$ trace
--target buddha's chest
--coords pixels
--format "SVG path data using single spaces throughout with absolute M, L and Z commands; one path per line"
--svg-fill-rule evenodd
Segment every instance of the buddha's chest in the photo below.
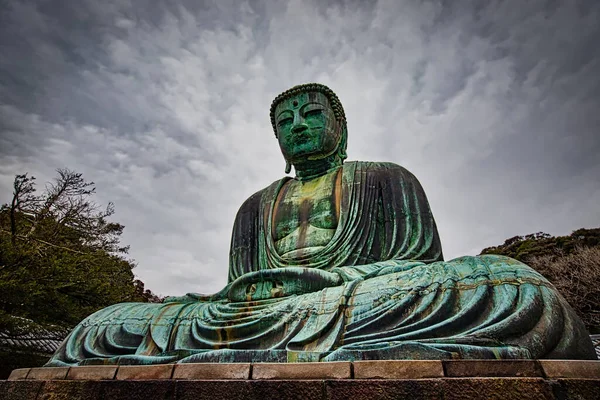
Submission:
M 283 243 L 281 250 L 288 251 L 306 247 L 325 245 L 331 238 L 338 225 L 341 184 L 341 174 L 339 170 L 308 182 L 303 182 L 292 180 L 287 182 L 281 189 L 274 206 L 272 226 L 272 233 L 274 241 Z

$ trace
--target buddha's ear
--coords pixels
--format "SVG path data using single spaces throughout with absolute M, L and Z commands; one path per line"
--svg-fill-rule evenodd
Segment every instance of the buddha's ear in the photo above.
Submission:
M 289 174 L 291 171 L 291 166 L 290 162 L 286 160 L 285 174 Z
M 344 123 L 344 125 L 342 128 L 342 133 L 339 145 L 338 146 L 337 154 L 342 161 L 348 158 L 346 150 L 347 148 L 347 128 Z

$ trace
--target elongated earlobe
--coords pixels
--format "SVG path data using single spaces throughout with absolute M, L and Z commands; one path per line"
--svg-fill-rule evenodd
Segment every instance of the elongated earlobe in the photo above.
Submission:
M 343 130 L 338 148 L 338 156 L 342 161 L 343 162 L 348 157 L 346 152 L 347 146 L 347 132 L 346 128 L 342 128 Z
M 291 163 L 290 165 L 289 161 L 286 161 L 285 173 L 288 174 L 291 172 Z

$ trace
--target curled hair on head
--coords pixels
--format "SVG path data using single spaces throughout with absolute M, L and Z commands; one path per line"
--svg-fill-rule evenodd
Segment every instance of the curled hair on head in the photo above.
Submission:
M 328 87 L 322 84 L 316 83 L 308 83 L 295 86 L 278 95 L 273 101 L 270 108 L 270 118 L 275 135 L 277 138 L 277 129 L 275 117 L 275 110 L 278 104 L 284 100 L 301 93 L 314 92 L 319 92 L 325 95 L 328 99 L 336 119 L 344 131 L 347 131 L 347 123 L 343 107 L 337 95 Z

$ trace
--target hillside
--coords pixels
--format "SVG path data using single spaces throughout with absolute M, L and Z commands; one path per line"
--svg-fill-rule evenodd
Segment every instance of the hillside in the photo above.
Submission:
M 600 228 L 587 229 L 581 228 L 566 236 L 552 236 L 542 232 L 509 238 L 502 245 L 485 248 L 480 254 L 497 254 L 512 257 L 527 264 L 545 276 L 559 291 L 580 316 L 591 333 L 600 333 Z

